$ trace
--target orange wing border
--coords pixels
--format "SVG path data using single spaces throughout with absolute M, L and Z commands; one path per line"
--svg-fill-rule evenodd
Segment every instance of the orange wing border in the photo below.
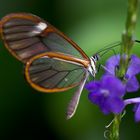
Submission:
M 69 56 L 65 55 L 61 53 L 60 53 L 46 52 L 48 53 L 43 53 L 35 56 L 30 59 L 26 64 L 25 71 L 25 76 L 27 81 L 31 86 L 32 87 L 37 90 L 41 92 L 47 93 L 58 92 L 65 91 L 74 87 L 78 86 L 79 84 L 80 83 L 74 84 L 65 88 L 56 88 L 50 89 L 44 88 L 32 82 L 30 78 L 29 71 L 30 66 L 33 61 L 41 57 L 47 56 L 47 57 L 56 59 L 58 59 L 56 58 L 61 59 L 65 61 L 73 62 L 77 63 L 81 65 L 85 68 L 87 69 L 89 65 L 90 62 L 86 60 L 83 60 Z

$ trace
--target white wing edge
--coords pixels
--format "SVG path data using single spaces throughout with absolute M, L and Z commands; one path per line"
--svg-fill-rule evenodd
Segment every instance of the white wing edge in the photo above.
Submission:
M 70 101 L 68 105 L 67 111 L 66 115 L 68 116 L 66 116 L 67 120 L 72 118 L 74 115 L 78 106 L 81 94 L 85 84 L 89 75 L 89 73 L 86 69 L 86 73 L 85 76 L 82 81 L 81 81 L 79 86 L 77 90 L 74 94 L 74 95 Z

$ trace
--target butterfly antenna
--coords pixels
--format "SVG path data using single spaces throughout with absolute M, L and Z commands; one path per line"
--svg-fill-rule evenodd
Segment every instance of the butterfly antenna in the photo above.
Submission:
M 114 48 L 121 45 L 123 43 L 121 41 L 117 41 L 117 42 L 110 44 L 104 47 L 95 53 L 98 54 L 105 51 L 105 52 L 111 49 L 115 49 Z M 140 43 L 140 40 L 135 40 L 135 42 Z
M 135 42 L 140 43 L 140 40 L 135 40 Z
M 103 48 L 96 52 L 96 54 L 100 53 L 101 52 L 106 51 L 110 49 L 114 48 L 121 45 L 122 42 L 120 41 L 116 41 L 118 42 L 113 43 L 103 47 Z

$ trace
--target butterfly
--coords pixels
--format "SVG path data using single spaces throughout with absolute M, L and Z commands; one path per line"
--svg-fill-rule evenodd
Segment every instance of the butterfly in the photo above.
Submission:
M 5 46 L 11 54 L 25 65 L 25 76 L 28 83 L 35 89 L 41 92 L 48 93 L 61 92 L 76 87 L 78 87 L 68 106 L 67 113 L 67 119 L 69 119 L 74 115 L 78 105 L 81 93 L 83 89 L 89 74 L 94 77 L 97 72 L 96 67 L 96 62 L 98 59 L 98 55 L 93 55 L 90 59 L 79 46 L 57 29 L 47 22 L 39 17 L 28 13 L 14 13 L 6 16 L 1 19 L 0 24 L 0 34 Z

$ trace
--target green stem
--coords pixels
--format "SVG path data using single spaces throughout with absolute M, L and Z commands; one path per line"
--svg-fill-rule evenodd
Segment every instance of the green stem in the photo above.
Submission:
M 122 35 L 122 39 L 121 54 L 120 65 L 119 69 L 120 68 L 117 74 L 118 77 L 122 78 L 125 74 L 127 70 L 131 54 L 132 47 L 134 43 L 135 39 L 134 38 L 134 33 L 136 25 L 137 17 L 138 6 L 139 0 L 128 0 L 128 4 L 127 17 L 126 22 L 125 29 Z M 125 55 L 125 60 L 124 57 L 124 53 Z
M 121 57 L 120 62 L 119 69 L 117 73 L 117 77 L 119 77 L 122 81 L 123 79 L 123 78 L 127 70 L 129 63 L 130 58 L 131 56 L 131 52 L 134 42 L 135 42 L 134 37 L 134 33 L 136 25 L 137 18 L 138 4 L 139 0 L 128 0 L 128 4 L 127 17 L 126 22 L 125 29 L 122 35 L 122 40 L 121 53 Z M 112 125 L 110 127 L 110 131 L 109 140 L 119 140 L 119 128 L 121 121 L 121 114 L 119 115 L 115 115 L 114 118 Z M 125 60 L 124 58 L 125 56 Z
M 109 140 L 119 140 L 119 128 L 121 120 L 121 115 L 116 115 L 115 114 L 114 119 L 111 126 L 110 127 Z

